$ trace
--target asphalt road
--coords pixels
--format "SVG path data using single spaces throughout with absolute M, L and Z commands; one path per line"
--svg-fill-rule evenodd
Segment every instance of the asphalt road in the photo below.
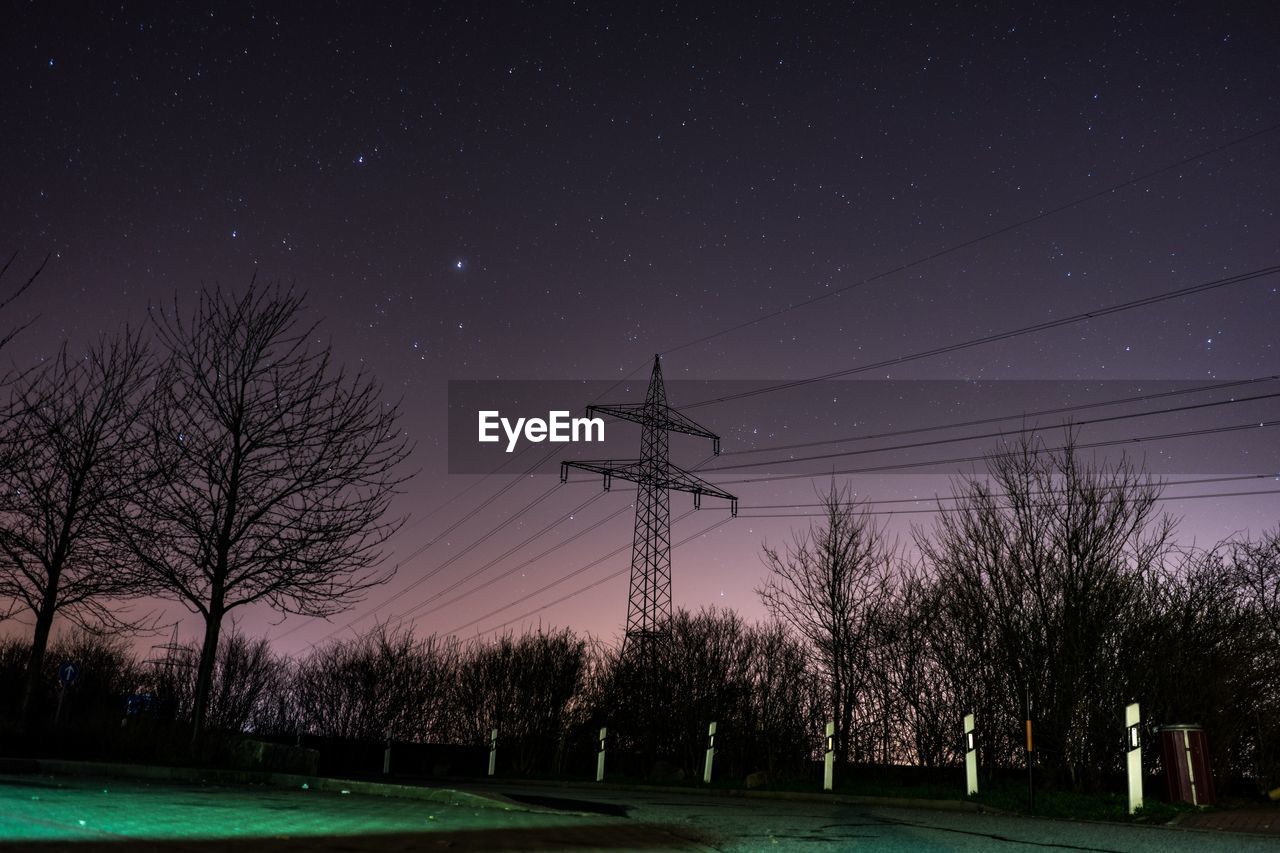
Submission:
M 0 851 L 122 851 L 303 851 L 520 850 L 641 850 L 968 851 L 972 850 L 1211 851 L 1280 850 L 1280 842 L 1246 836 L 1157 828 L 1073 823 L 1010 817 L 771 800 L 752 800 L 605 789 L 555 789 L 498 785 L 491 789 L 539 807 L 533 812 L 295 789 L 220 786 L 24 775 L 0 777 Z
M 686 795 L 634 790 L 528 787 L 497 784 L 484 788 L 522 801 L 565 807 L 612 809 L 638 823 L 659 826 L 716 850 L 732 853 L 787 849 L 809 851 L 1033 851 L 1059 850 L 1128 853 L 1171 851 L 1280 851 L 1280 839 L 1162 827 L 1076 822 L 1023 817 L 801 801 Z

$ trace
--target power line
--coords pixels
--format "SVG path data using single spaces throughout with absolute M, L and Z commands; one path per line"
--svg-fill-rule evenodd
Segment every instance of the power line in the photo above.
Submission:
M 1159 496 L 1158 501 L 1177 501 L 1201 499 L 1212 499 L 1258 495 L 1280 494 L 1280 489 L 1223 492 L 1170 496 Z M 964 506 L 943 507 L 891 510 L 866 510 L 866 515 L 887 516 L 914 514 L 931 514 L 967 511 L 971 508 Z M 740 514 L 738 518 L 802 518 L 825 517 L 828 513 L 820 512 L 803 513 Z M 1014 508 L 1009 506 L 997 506 L 996 509 L 1006 510 Z M 964 496 L 952 500 L 959 500 Z
M 625 551 L 631 545 L 624 545 L 528 595 L 507 604 L 445 633 L 444 636 L 456 635 L 460 631 L 489 618 L 586 571 Z M 605 582 L 629 573 L 630 567 L 628 566 L 590 584 L 499 625 L 478 633 L 488 633 L 494 631 L 581 594 Z M 672 544 L 672 550 L 708 533 L 734 519 L 727 517 L 715 522 L 703 529 Z M 691 515 L 695 510 L 690 510 L 675 520 L 678 522 Z
M 430 614 L 449 607 L 536 562 L 592 532 L 633 507 L 632 505 L 624 505 L 610 514 L 564 540 L 531 557 L 502 573 L 455 597 L 449 601 L 431 608 L 414 616 L 414 622 Z M 477 576 L 532 540 L 534 536 L 472 573 L 471 577 Z M 418 610 L 424 605 L 446 593 L 447 590 L 435 595 L 394 618 L 402 618 Z M 712 453 L 695 465 L 692 470 L 696 470 L 713 458 Z M 595 498 L 599 498 L 604 493 L 597 493 Z M 576 511 L 564 515 L 561 520 Z
M 503 487 L 483 501 L 473 509 L 447 527 L 437 535 L 416 549 L 397 563 L 397 568 L 422 554 L 430 547 L 449 536 L 452 532 L 465 523 L 475 517 L 495 501 L 507 493 L 526 478 L 540 465 L 550 459 L 554 452 L 549 452 L 538 460 L 524 472 L 514 477 Z
M 418 526 L 433 516 L 441 510 L 454 504 L 464 496 L 496 475 L 530 449 L 531 444 L 527 444 L 496 468 L 480 477 L 456 494 L 446 499 L 405 527 L 403 532 Z M 414 553 L 419 553 L 431 544 L 447 535 L 448 531 L 445 532 L 429 541 L 427 546 Z
M 707 472 L 748 469 L 869 454 L 921 448 L 1044 431 L 1049 428 L 1031 426 L 1018 429 L 961 436 L 955 436 L 888 446 L 841 451 L 801 457 L 767 460 L 706 468 Z M 1147 411 L 1114 415 L 1077 421 L 1059 425 L 1063 427 L 1078 427 L 1167 414 L 1173 414 L 1203 409 L 1276 398 L 1280 396 L 1280 392 L 1198 403 Z
M 416 622 L 420 619 L 430 614 L 454 605 L 460 601 L 474 594 L 528 566 L 597 529 L 604 524 L 614 519 L 626 511 L 633 509 L 632 505 L 628 504 L 590 526 L 552 547 L 499 575 L 449 601 L 432 608 L 414 617 L 412 621 Z M 618 553 L 627 546 L 623 546 L 620 550 L 611 553 Z
M 1280 479 L 1280 471 L 1264 473 L 1184 480 L 1157 480 L 1156 485 L 1163 487 L 1246 481 L 1262 479 Z M 927 497 L 858 500 L 858 506 L 877 506 L 895 504 L 914 504 L 930 501 L 956 501 L 964 499 L 965 495 L 955 495 L 947 496 L 935 494 Z M 747 510 L 812 508 L 827 506 L 824 502 L 768 504 L 743 505 L 739 508 Z M 1066 493 L 1064 489 L 1028 491 L 1028 496 L 1037 496 Z M 1008 494 L 992 494 L 995 498 L 1008 497 Z
M 1280 265 L 1272 265 L 1247 272 L 1075 314 L 969 340 L 863 365 L 829 372 L 811 377 L 787 381 L 734 394 L 730 394 L 685 405 L 683 410 L 752 397 L 864 372 L 896 366 L 931 357 L 960 351 L 1029 334 L 1053 329 L 1122 312 L 1261 278 L 1280 272 Z
M 841 287 L 763 314 L 753 319 L 741 322 L 663 351 L 664 356 L 755 325 L 794 310 L 818 303 L 857 288 L 924 264 L 1079 206 L 1125 189 L 1279 130 L 1280 122 L 1186 157 L 1175 162 L 1095 192 L 1090 193 L 1050 209 L 962 242 L 947 247 L 915 260 L 875 274 Z
M 604 555 L 524 596 L 487 614 L 448 632 L 444 635 L 453 634 L 475 623 L 486 619 L 558 585 L 583 573 L 629 549 L 631 545 L 627 543 L 612 550 Z M 696 511 L 691 509 L 676 519 L 677 523 Z
M 573 598 L 627 573 L 629 569 L 624 568 L 574 590 L 554 600 L 478 633 L 484 634 L 499 630 Z M 1163 501 L 1216 498 L 1269 494 L 1280 494 L 1280 489 L 1237 492 L 1223 492 L 1158 498 Z M 530 595 L 535 595 L 559 583 L 594 567 L 625 550 L 625 546 L 611 552 Z M 526 599 L 522 598 L 498 609 L 446 632 L 444 636 L 456 635 L 460 631 L 518 604 Z M 784 518 L 821 517 L 824 513 L 741 515 L 737 518 Z M 703 535 L 734 519 L 725 518 L 674 544 L 675 548 Z M 879 515 L 934 513 L 939 510 L 924 510 L 873 511 L 868 514 Z M 940 511 L 957 511 L 965 509 L 964 507 L 950 507 Z
M 1155 400 L 1173 396 L 1181 396 L 1242 386 L 1280 379 L 1280 374 L 1237 380 L 1114 399 L 989 417 L 965 421 L 826 439 L 764 446 L 738 450 L 722 451 L 721 457 L 727 457 L 782 450 L 799 449 L 849 442 L 870 440 L 990 424 L 1015 419 L 1024 419 Z
M 539 465 L 546 461 L 553 454 L 549 454 L 539 460 L 524 473 L 514 477 L 505 485 L 478 505 L 446 527 L 443 531 L 416 548 L 409 554 L 397 561 L 393 569 L 393 575 L 405 564 L 423 553 L 438 542 L 446 538 L 455 530 L 478 515 L 482 511 L 521 482 Z M 326 639 L 338 630 L 344 630 L 391 603 L 406 591 L 414 587 L 418 581 L 403 591 L 390 595 L 365 613 L 320 639 Z M 273 638 L 278 641 L 313 623 L 308 621 L 299 623 Z M 505 460 L 503 465 L 469 487 L 464 493 L 495 474 L 513 460 Z M 522 453 L 533 445 L 527 445 L 519 451 Z M 438 506 L 431 514 L 439 510 Z
M 761 477 L 722 481 L 725 485 L 771 482 L 794 479 L 809 479 L 839 475 L 871 473 L 983 461 L 990 459 L 991 453 L 956 458 L 887 464 L 875 466 L 800 474 L 787 474 L 770 477 Z M 1280 425 L 1280 420 L 1252 422 L 1227 426 L 1132 437 L 1071 445 L 1076 449 L 1089 449 L 1179 438 L 1191 437 L 1269 427 Z M 1060 452 L 1067 449 L 1066 445 L 1053 448 L 1046 448 L 1035 452 Z
M 313 648 L 320 643 L 370 617 L 380 609 L 420 586 L 486 541 L 490 537 L 517 519 L 547 498 L 557 489 L 553 483 L 553 486 L 509 516 L 488 532 L 423 575 L 395 594 L 391 595 L 380 604 L 367 612 L 353 618 L 345 624 L 332 630 L 310 644 Z
M 479 576 L 492 567 L 523 548 L 603 496 L 604 492 L 599 492 L 502 554 L 448 586 L 436 592 L 404 611 L 391 617 L 396 620 L 402 620 L 413 615 L 429 604 Z M 622 507 L 611 514 L 547 549 L 540 554 L 458 596 L 452 600 L 413 617 L 414 621 L 421 617 L 453 604 L 532 563 L 568 544 L 575 539 L 590 532 L 628 509 L 630 505 Z

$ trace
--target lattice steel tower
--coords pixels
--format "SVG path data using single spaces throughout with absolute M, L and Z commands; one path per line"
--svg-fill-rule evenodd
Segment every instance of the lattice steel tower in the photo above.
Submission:
M 587 415 L 606 415 L 642 425 L 640 460 L 561 462 L 561 481 L 566 481 L 570 467 L 602 474 L 606 492 L 614 477 L 637 483 L 636 511 L 624 651 L 624 656 L 636 664 L 652 664 L 669 638 L 672 614 L 669 492 L 673 490 L 693 493 L 695 509 L 700 506 L 703 494 L 730 500 L 732 513 L 736 516 L 737 498 L 668 461 L 668 433 L 675 432 L 707 438 L 713 441 L 713 453 L 719 454 L 720 438 L 669 407 L 660 367 L 660 358 L 656 355 L 645 401 L 641 404 L 592 405 L 587 408 Z

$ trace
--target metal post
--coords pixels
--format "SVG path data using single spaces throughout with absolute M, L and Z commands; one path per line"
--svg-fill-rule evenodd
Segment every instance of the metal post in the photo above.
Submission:
M 606 747 L 607 727 L 601 727 L 599 734 L 599 746 L 597 760 L 597 768 L 596 781 L 599 782 L 604 780 Z
M 715 742 L 717 726 L 717 722 L 711 722 L 709 726 L 704 768 L 704 784 L 710 784 L 712 778 L 714 758 L 716 750 Z
M 490 747 L 488 769 L 488 776 L 494 776 L 496 769 L 496 757 L 498 734 L 498 730 L 495 726 L 491 731 Z
M 389 729 L 386 735 L 386 740 L 383 759 L 383 766 L 382 771 L 384 775 L 389 774 L 390 770 L 391 756 L 391 735 Z
M 57 707 L 56 708 L 54 722 L 54 726 L 57 727 L 59 723 L 63 704 L 64 697 L 66 692 L 66 685 L 60 682 L 59 686 Z
M 976 750 L 975 718 L 973 713 L 965 715 L 963 723 L 966 779 L 966 795 L 975 795 L 979 792 Z
M 1140 708 L 1138 703 L 1130 703 L 1125 709 L 1126 743 L 1126 764 L 1128 787 L 1129 814 L 1133 814 L 1143 807 L 1143 785 L 1141 755 L 1140 716 Z
M 828 721 L 826 725 L 825 759 L 824 776 L 824 791 L 833 791 L 834 764 L 835 752 L 834 738 L 835 734 L 835 725 L 834 721 Z

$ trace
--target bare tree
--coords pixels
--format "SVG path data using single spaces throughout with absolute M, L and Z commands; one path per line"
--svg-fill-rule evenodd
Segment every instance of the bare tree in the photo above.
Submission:
M 29 276 L 11 289 L 7 295 L 0 295 L 0 312 L 4 311 L 34 284 L 35 280 L 40 276 L 50 259 L 47 254 L 35 271 Z M 26 327 L 27 323 L 10 328 L 7 332 L 0 333 L 0 350 Z M 17 256 L 16 251 L 0 268 L 0 281 L 6 289 L 9 283 L 5 280 Z
M 922 567 L 902 563 L 892 582 L 892 598 L 889 606 L 881 608 L 874 623 L 875 641 L 871 643 L 869 670 L 880 697 L 874 722 L 880 762 L 887 764 L 906 762 L 929 766 L 946 763 L 954 757 L 956 749 L 955 731 L 962 713 L 942 682 L 941 674 L 933 659 L 930 640 L 935 615 L 933 590 Z
M 460 651 L 451 700 L 456 717 L 455 737 L 462 742 L 477 744 L 485 742 L 491 727 L 499 728 L 511 755 L 503 761 L 522 773 L 550 763 L 572 717 L 572 702 L 582 689 L 588 663 L 588 644 L 568 629 L 538 630 L 519 635 L 505 634 L 486 642 L 476 639 L 466 644 Z
M 391 630 L 384 622 L 353 638 L 334 641 L 314 650 L 295 670 L 291 698 L 297 731 L 323 736 L 375 741 L 388 737 L 400 740 L 444 740 L 448 723 L 446 701 L 457 680 L 457 647 L 440 641 L 435 635 L 419 639 L 411 629 Z
M 1047 451 L 1037 439 L 1026 438 L 988 460 L 990 482 L 972 476 L 957 484 L 958 506 L 939 515 L 932 538 L 917 535 L 919 545 L 934 572 L 939 598 L 935 630 L 963 669 L 957 671 L 956 694 L 992 722 L 987 729 L 1006 733 L 1002 744 L 988 744 L 988 759 L 1016 757 L 1018 722 L 1029 714 L 1036 722 L 1038 750 L 1051 769 L 1065 772 L 1075 785 L 1087 785 L 1115 754 L 1110 741 L 1114 709 L 1133 695 L 1139 639 L 1131 629 L 1142 615 L 1145 584 L 1162 567 L 1169 550 L 1172 521 L 1156 512 L 1160 485 L 1124 459 L 1111 465 L 1083 461 L 1069 438 L 1063 450 Z
M 1233 542 L 1231 546 L 1231 563 L 1236 584 L 1243 594 L 1244 599 L 1253 607 L 1270 628 L 1275 642 L 1280 643 L 1280 527 L 1265 534 L 1256 542 L 1248 540 Z
M 770 576 L 757 591 L 768 611 L 806 640 L 817 654 L 817 663 L 825 682 L 829 712 L 835 723 L 835 749 L 838 762 L 850 760 L 852 725 L 865 683 L 865 664 L 878 612 L 889 602 L 891 574 L 896 552 L 867 511 L 854 499 L 848 488 L 840 489 L 833 483 L 822 499 L 825 519 L 799 535 L 782 551 L 765 545 L 763 559 Z
M 157 336 L 169 351 L 150 418 L 149 461 L 158 483 L 136 497 L 121 531 L 155 592 L 176 600 L 204 619 L 204 631 L 192 710 L 193 735 L 198 736 L 204 726 L 221 624 L 232 609 L 261 601 L 282 612 L 322 617 L 343 611 L 391 574 L 380 570 L 383 544 L 402 522 L 386 518 L 394 493 L 407 476 L 400 470 L 410 448 L 398 426 L 398 409 L 382 400 L 380 386 L 362 371 L 351 375 L 332 364 L 331 348 L 315 346 L 315 326 L 301 323 L 302 297 L 254 283 L 238 298 L 219 289 L 203 289 L 196 309 L 185 319 L 177 308 L 151 314 Z
M 23 282 L 19 284 L 7 295 L 0 296 L 0 311 L 4 311 L 33 284 L 49 260 L 48 255 L 34 273 Z M 0 590 L 0 623 L 23 610 L 21 600 Z M 0 474 L 8 477 L 17 458 L 11 451 L 7 441 L 0 441 Z M 6 278 L 17 256 L 16 251 L 0 268 L 0 283 L 5 287 L 9 286 Z M 26 326 L 17 326 L 0 336 L 0 350 L 25 327 Z M 7 431 L 12 422 L 12 412 L 4 411 L 0 416 Z M 0 377 L 0 384 L 7 384 L 13 380 L 12 376 Z
M 120 562 L 110 539 L 111 521 L 121 504 L 141 486 L 141 475 L 135 464 L 137 428 L 150 372 L 150 357 L 138 334 L 128 332 L 104 338 L 82 358 L 71 358 L 65 347 L 43 370 L 23 376 L 13 388 L 12 414 L 7 434 L 8 476 L 0 491 L 0 596 L 12 598 L 35 617 L 22 704 L 24 714 L 31 708 L 55 615 L 62 614 L 84 627 L 125 625 L 117 602 L 106 602 L 135 591 L 133 579 Z

